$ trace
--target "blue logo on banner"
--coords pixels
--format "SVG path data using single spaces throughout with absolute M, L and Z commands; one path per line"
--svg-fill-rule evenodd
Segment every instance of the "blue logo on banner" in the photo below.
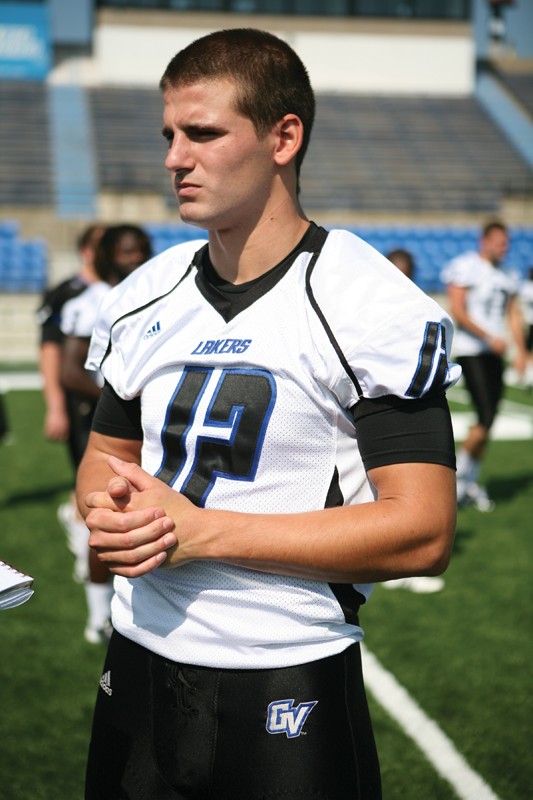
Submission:
M 45 79 L 49 71 L 51 63 L 51 55 L 48 6 L 43 3 L 1 3 L 0 8 L 0 78 L 23 79 Z

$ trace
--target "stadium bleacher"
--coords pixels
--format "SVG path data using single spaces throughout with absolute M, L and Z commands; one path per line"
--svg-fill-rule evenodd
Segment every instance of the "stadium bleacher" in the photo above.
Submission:
M 166 144 L 161 134 L 161 96 L 159 90 L 121 87 L 98 87 L 89 90 L 90 105 L 94 135 L 94 143 L 99 185 L 103 190 L 125 192 L 150 192 L 164 195 L 171 202 L 172 196 L 169 180 L 163 166 Z
M 352 231 L 368 242 L 384 255 L 397 248 L 407 249 L 414 256 L 415 270 L 414 281 L 427 293 L 442 293 L 444 289 L 440 274 L 445 263 L 461 253 L 477 248 L 480 231 L 478 226 L 425 225 L 399 226 L 390 225 L 351 227 Z M 510 228 L 511 245 L 504 268 L 518 272 L 522 277 L 533 264 L 533 228 L 524 226 L 515 226 Z
M 53 204 L 53 180 L 50 154 L 49 121 L 47 89 L 43 82 L 33 81 L 3 80 L 0 84 L 0 106 L 2 110 L 0 117 L 0 206 L 35 207 L 50 208 Z
M 317 97 L 317 121 L 302 171 L 302 187 L 305 207 L 347 209 L 362 211 L 449 212 L 471 212 L 497 213 L 504 197 L 533 193 L 533 171 L 487 115 L 475 97 L 452 98 L 327 95 Z
M 496 212 L 505 196 L 533 193 L 533 172 L 486 114 L 475 98 L 453 98 L 361 96 L 335 94 L 317 96 L 317 120 L 302 172 L 302 197 L 306 208 L 360 211 L 455 212 Z M 102 190 L 160 193 L 172 208 L 175 202 L 162 165 L 166 146 L 160 134 L 161 116 L 160 96 L 157 90 L 116 87 L 90 89 L 90 96 L 99 184 Z
M 47 244 L 41 240 L 29 240 L 21 238 L 19 234 L 19 227 L 17 221 L 1 220 L 0 225 L 0 291 L 8 293 L 25 292 L 41 292 L 46 283 L 47 277 Z
M 312 217 L 323 212 L 353 212 L 371 218 L 374 213 L 415 217 L 420 214 L 447 215 L 498 215 L 504 199 L 517 195 L 533 197 L 533 171 L 474 97 L 460 98 L 406 97 L 323 94 L 317 96 L 317 121 L 301 176 L 303 205 Z M 94 192 L 159 195 L 170 210 L 176 206 L 163 162 L 166 146 L 161 133 L 161 99 L 158 89 L 115 87 L 85 87 L 93 144 Z M 50 119 L 55 106 L 42 83 L 0 81 L 0 100 L 7 111 L 0 116 L 0 208 L 45 207 L 61 218 L 57 204 L 61 194 L 50 153 L 54 151 L 50 138 L 55 128 Z M 443 224 L 437 225 L 374 225 L 354 229 L 384 254 L 397 246 L 411 250 L 417 263 L 417 281 L 425 291 L 441 292 L 440 272 L 444 263 L 459 251 L 476 246 L 478 228 Z M 41 291 L 47 281 L 47 249 L 43 242 L 21 240 L 7 224 L 0 232 L 0 291 Z M 508 262 L 523 273 L 533 265 L 533 228 L 512 229 L 512 248 Z M 149 223 L 156 253 L 178 240 L 198 237 L 198 231 L 164 223 L 157 227 Z M 69 184 L 66 196 L 75 196 L 76 187 Z
M 445 263 L 459 253 L 476 248 L 479 232 L 478 226 L 436 225 L 382 225 L 346 226 L 385 255 L 393 249 L 400 248 L 409 250 L 413 255 L 416 265 L 415 281 L 425 292 L 440 293 L 443 289 L 440 273 Z M 41 292 L 48 283 L 48 250 L 46 242 L 39 240 L 25 240 L 19 237 L 17 222 L 0 221 L 0 291 L 9 293 L 22 292 Z M 151 239 L 154 253 L 158 253 L 177 243 L 205 237 L 205 232 L 193 227 L 176 224 L 147 222 L 144 226 Z M 533 265 L 533 227 L 514 226 L 510 228 L 511 246 L 506 265 L 523 276 Z

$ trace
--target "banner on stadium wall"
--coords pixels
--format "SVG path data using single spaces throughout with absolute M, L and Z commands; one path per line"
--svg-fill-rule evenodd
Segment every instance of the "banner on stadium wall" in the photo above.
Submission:
M 46 78 L 51 64 L 50 30 L 48 5 L 44 3 L 6 3 L 0 2 L 0 78 L 41 80 Z

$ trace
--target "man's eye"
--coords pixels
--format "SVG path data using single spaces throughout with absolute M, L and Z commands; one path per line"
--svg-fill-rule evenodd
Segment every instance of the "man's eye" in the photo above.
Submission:
M 220 135 L 218 131 L 211 129 L 199 129 L 190 133 L 190 139 L 198 141 L 204 141 L 209 140 L 215 138 Z

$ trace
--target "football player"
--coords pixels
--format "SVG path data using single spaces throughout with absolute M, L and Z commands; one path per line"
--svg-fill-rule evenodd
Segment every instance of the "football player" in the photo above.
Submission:
M 362 679 L 359 613 L 376 582 L 407 575 L 439 574 L 448 565 L 455 528 L 454 442 L 445 393 L 461 370 L 447 359 L 453 329 L 448 315 L 370 246 L 348 231 L 324 229 L 307 218 L 299 202 L 299 174 L 314 119 L 314 96 L 304 64 L 286 43 L 263 30 L 235 29 L 212 33 L 190 44 L 170 61 L 161 81 L 164 105 L 163 134 L 169 144 L 166 162 L 183 221 L 208 232 L 196 241 L 172 247 L 145 265 L 106 296 L 91 344 L 88 364 L 101 370 L 106 381 L 78 479 L 78 496 L 91 532 L 90 544 L 115 575 L 112 635 L 95 712 L 86 783 L 87 798 L 209 798 L 239 800 L 264 797 L 378 800 L 381 796 L 379 768 Z
M 464 253 L 452 260 L 443 270 L 443 278 L 446 284 L 450 301 L 450 311 L 457 326 L 457 334 L 454 344 L 454 354 L 462 369 L 464 380 L 477 416 L 476 421 L 471 427 L 457 455 L 457 493 L 459 505 L 471 505 L 483 512 L 491 512 L 496 506 L 479 479 L 491 432 L 504 388 L 505 356 L 508 348 L 507 323 L 516 349 L 515 363 L 518 374 L 524 375 L 527 364 L 527 355 L 522 314 L 519 299 L 520 283 L 519 276 L 502 268 L 509 246 L 509 236 L 506 226 L 497 220 L 484 225 L 480 238 L 478 250 Z

